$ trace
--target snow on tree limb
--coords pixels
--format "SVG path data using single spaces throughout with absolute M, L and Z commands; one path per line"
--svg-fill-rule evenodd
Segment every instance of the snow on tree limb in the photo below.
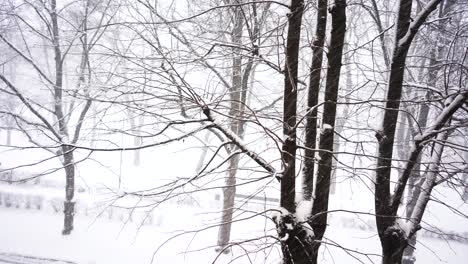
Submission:
M 203 106 L 203 113 L 205 114 L 209 121 L 211 121 L 214 127 L 220 131 L 240 149 L 240 150 L 251 158 L 259 165 L 270 173 L 279 181 L 281 181 L 281 174 L 277 172 L 275 168 L 274 168 L 266 161 L 262 158 L 254 151 L 249 149 L 244 141 L 232 131 L 224 127 L 212 114 L 208 106 Z
M 411 149 L 408 160 L 405 166 L 404 170 L 395 187 L 395 191 L 391 202 L 392 212 L 396 213 L 400 204 L 406 185 L 416 161 L 428 139 L 441 134 L 439 130 L 442 128 L 453 115 L 466 101 L 468 98 L 468 90 L 464 90 L 459 94 L 452 100 L 448 102 L 445 107 L 431 126 L 428 127 L 424 132 L 419 134 L 414 137 L 414 144 Z
M 421 221 L 427 205 L 430 199 L 431 192 L 436 183 L 436 179 L 439 172 L 440 165 L 443 151 L 445 144 L 441 143 L 436 143 L 431 159 L 431 161 L 426 178 L 421 188 L 421 192 L 417 198 L 415 208 L 409 220 L 411 224 L 409 230 L 409 234 L 415 233 L 420 227 L 419 224 Z M 449 132 L 444 132 L 437 135 L 437 141 L 446 141 Z
M 437 6 L 442 0 L 431 0 L 433 1 L 429 2 L 419 14 L 417 14 L 413 21 L 410 25 L 408 30 L 404 36 L 399 40 L 397 44 L 398 48 L 404 47 L 409 48 L 410 43 L 411 45 L 412 40 L 418 31 L 421 25 L 425 22 L 427 17 L 435 10 Z

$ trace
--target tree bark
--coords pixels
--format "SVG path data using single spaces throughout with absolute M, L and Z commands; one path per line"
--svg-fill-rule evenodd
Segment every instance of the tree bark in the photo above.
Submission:
M 69 235 L 73 229 L 74 204 L 73 200 L 74 194 L 74 168 L 73 149 L 64 144 L 70 143 L 69 140 L 68 130 L 66 124 L 63 109 L 63 62 L 62 53 L 60 47 L 60 40 L 58 22 L 58 17 L 56 7 L 56 0 L 51 0 L 51 9 L 50 13 L 52 25 L 53 46 L 55 58 L 55 73 L 54 96 L 54 112 L 57 119 L 62 147 L 61 148 L 63 159 L 63 164 L 65 171 L 66 180 L 64 210 L 64 227 L 62 233 L 64 235 Z
M 395 131 L 398 118 L 407 53 L 414 37 L 427 17 L 437 6 L 441 0 L 434 0 L 428 3 L 425 9 L 418 13 L 413 22 L 411 16 L 412 0 L 400 0 L 396 28 L 395 43 L 390 68 L 385 107 L 381 130 L 376 133 L 378 143 L 375 194 L 375 203 L 376 223 L 378 232 L 382 247 L 383 264 L 401 263 L 404 249 L 407 245 L 407 236 L 398 226 L 394 225 L 399 204 L 401 203 L 402 192 L 407 183 L 408 175 L 403 175 L 399 181 L 393 197 L 390 192 L 390 182 L 392 163 L 393 151 L 395 139 Z M 409 159 L 407 168 L 410 172 L 422 148 L 418 142 Z
M 307 113 L 305 135 L 305 145 L 303 177 L 303 199 L 309 201 L 312 199 L 314 179 L 315 153 L 317 134 L 317 108 L 311 111 L 309 110 L 318 104 L 318 100 L 320 89 L 324 44 L 326 32 L 327 16 L 327 10 L 328 0 L 319 0 L 317 3 L 317 22 L 314 40 L 312 44 L 312 61 L 310 69 L 309 85 L 307 107 Z
M 464 188 L 463 186 L 462 198 L 464 202 L 467 202 L 468 200 L 468 171 L 467 171 L 463 173 L 463 176 L 462 181 Z M 464 160 L 468 162 L 468 151 L 465 151 L 464 154 Z M 468 139 L 465 139 L 465 145 L 468 146 Z M 468 135 L 468 128 L 465 128 L 465 132 L 466 130 Z
M 400 39 L 404 37 L 409 27 L 412 4 L 412 0 L 400 0 L 396 30 L 395 44 L 390 69 L 389 84 L 387 90 L 387 101 L 385 105 L 385 109 L 381 131 L 378 131 L 376 136 L 379 142 L 378 147 L 378 156 L 376 173 L 375 204 L 377 229 L 382 242 L 384 232 L 387 227 L 391 226 L 394 220 L 390 217 L 384 217 L 391 215 L 390 210 L 390 175 L 396 125 L 398 118 L 398 113 L 400 102 L 401 94 L 407 50 L 399 47 L 398 43 Z M 383 250 L 387 247 L 382 244 Z
M 229 88 L 230 96 L 230 104 L 229 115 L 231 118 L 230 130 L 234 132 L 238 137 L 243 138 L 244 133 L 244 123 L 242 119 L 242 112 L 245 102 L 245 98 L 243 90 L 242 61 L 242 56 L 239 49 L 236 47 L 242 45 L 242 37 L 244 21 L 243 13 L 241 7 L 235 7 L 233 14 L 233 26 L 231 38 L 232 42 L 235 46 L 232 50 L 234 56 L 232 60 L 232 84 Z M 236 189 L 236 177 L 239 161 L 239 155 L 234 155 L 229 161 L 229 165 L 225 182 L 225 186 L 223 188 L 223 202 L 222 221 L 218 233 L 218 250 L 223 250 L 224 253 L 228 253 L 229 249 L 226 247 L 229 243 L 234 209 Z M 242 1 L 238 0 L 235 3 L 239 3 Z
M 288 17 L 288 23 L 287 44 L 285 54 L 285 64 L 284 73 L 285 77 L 284 81 L 283 124 L 284 143 L 282 149 L 283 175 L 281 182 L 281 194 L 280 205 L 291 213 L 295 213 L 295 178 L 296 138 L 297 93 L 298 67 L 298 63 L 299 49 L 302 18 L 304 7 L 304 0 L 292 0 Z
M 225 253 L 229 253 L 230 249 L 227 247 L 230 241 L 230 237 L 232 224 L 232 220 L 234 211 L 234 206 L 236 190 L 236 177 L 238 166 L 239 159 L 239 155 L 234 155 L 230 160 L 227 174 L 225 182 L 225 186 L 223 188 L 223 208 L 220 227 L 218 233 L 218 241 L 217 243 L 218 247 L 217 251 L 221 250 Z
M 73 154 L 73 148 L 66 146 L 62 146 L 63 154 L 63 165 L 65 170 L 66 176 L 66 199 L 64 203 L 64 227 L 62 233 L 64 235 L 69 235 L 73 229 L 73 225 L 75 210 L 75 202 L 73 201 L 75 188 L 75 182 L 74 184 L 75 174 L 75 166 Z
M 15 125 L 14 118 L 10 116 L 6 116 L 5 120 L 7 125 L 6 132 L 6 144 L 7 146 L 11 146 L 12 142 L 12 136 L 13 128 Z M 12 60 L 11 63 L 8 68 L 8 72 L 10 76 L 10 80 L 13 82 L 17 81 L 16 80 L 16 65 L 12 62 L 16 60 Z M 9 110 L 13 112 L 13 110 L 17 108 L 17 104 L 15 100 L 11 99 L 13 100 L 8 100 L 7 105 Z M 5 66 L 3 66 L 3 72 L 5 75 Z
M 289 221 L 294 225 L 294 218 L 292 215 L 295 211 L 295 189 L 296 145 L 297 86 L 298 82 L 298 62 L 302 17 L 304 9 L 304 0 L 292 0 L 288 17 L 288 24 L 287 41 L 285 54 L 284 81 L 283 126 L 284 142 L 282 148 L 282 154 L 283 174 L 281 179 L 280 194 L 280 206 L 288 211 L 290 215 L 284 216 L 283 220 L 277 222 L 279 236 L 285 238 L 281 243 L 284 264 L 297 264 L 310 263 L 307 251 L 309 247 L 298 240 L 300 232 L 292 232 L 296 230 L 287 230 L 287 225 L 282 223 Z
M 415 165 L 410 181 L 408 192 L 408 203 L 406 207 L 406 218 L 410 219 L 415 209 L 418 198 L 421 195 L 423 179 L 420 171 L 421 169 L 421 157 L 419 157 Z M 438 56 L 440 59 L 445 45 L 437 45 L 437 47 L 433 47 L 431 53 L 428 66 L 427 83 L 432 87 L 437 87 L 437 75 L 439 71 L 438 62 Z M 404 251 L 403 260 L 402 264 L 414 264 L 416 261 L 414 254 L 417 238 L 417 232 L 408 241 L 409 246 Z M 430 109 L 428 104 L 421 105 L 418 117 L 418 124 L 419 128 L 424 130 L 426 127 Z M 445 1 L 445 5 L 441 9 L 438 15 L 439 18 L 445 17 L 455 3 L 452 1 Z M 445 31 L 446 23 L 439 21 L 439 29 L 441 32 Z M 442 43 L 445 41 L 439 33 L 436 38 L 436 43 Z M 432 91 L 428 90 L 425 96 L 426 100 L 429 100 L 432 96 Z
M 421 191 L 421 187 L 423 179 L 421 173 L 421 157 L 419 157 L 416 162 L 414 166 L 412 174 L 409 181 L 407 195 L 406 218 L 409 219 L 413 212 L 416 205 L 417 199 Z M 414 264 L 416 260 L 414 256 L 414 251 L 416 244 L 417 234 L 414 234 L 408 241 L 409 246 L 404 250 L 403 259 L 402 264 Z M 427 125 L 427 121 L 430 109 L 428 104 L 422 104 L 419 110 L 418 119 L 418 124 L 419 128 L 424 130 Z M 435 59 L 436 58 L 432 57 L 429 64 L 429 78 L 428 82 L 431 86 L 435 87 L 436 78 L 436 74 L 434 69 L 435 65 Z M 429 100 L 431 92 L 429 89 L 426 93 L 425 98 Z M 417 135 L 415 134 L 411 136 L 414 138 Z M 430 56 L 434 56 L 434 52 L 433 54 Z M 410 131 L 406 132 L 410 134 Z
M 330 191 L 330 181 L 332 170 L 332 166 L 334 139 L 334 134 L 336 117 L 337 99 L 339 85 L 345 34 L 346 30 L 346 0 L 336 0 L 334 5 L 329 10 L 332 17 L 332 23 L 330 45 L 329 52 L 327 53 L 328 63 L 324 101 L 325 102 L 322 117 L 322 130 L 320 134 L 319 145 L 319 149 L 320 153 L 317 171 L 317 180 L 315 190 L 315 198 L 312 209 L 312 213 L 313 219 L 310 223 L 314 232 L 316 241 L 322 239 L 326 229 L 327 223 L 327 214 Z M 314 243 L 314 263 L 318 262 L 316 260 L 320 243 Z

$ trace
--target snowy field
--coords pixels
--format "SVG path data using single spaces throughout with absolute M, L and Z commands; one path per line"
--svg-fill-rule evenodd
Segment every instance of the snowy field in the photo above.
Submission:
M 279 263 L 279 248 L 270 244 L 275 241 L 264 236 L 274 235 L 273 224 L 263 216 L 250 219 L 246 214 L 236 219 L 249 218 L 245 221 L 235 222 L 233 226 L 233 240 L 240 243 L 228 254 L 218 254 L 215 250 L 219 212 L 199 214 L 200 208 L 179 206 L 160 208 L 155 214 L 157 221 L 143 225 L 137 222 L 110 220 L 106 217 L 94 218 L 96 217 L 78 215 L 75 220 L 75 229 L 71 236 L 61 236 L 62 215 L 45 211 L 0 208 L 0 263 L 75 263 L 79 264 L 178 263 Z M 322 249 L 320 258 L 321 263 L 378 263 L 379 241 L 375 233 L 354 229 L 338 227 L 328 229 L 326 245 Z M 416 254 L 418 263 L 465 263 L 468 258 L 468 246 L 457 242 L 423 238 L 418 245 Z M 35 258 L 5 258 L 9 254 L 18 254 Z M 44 262 L 44 259 L 53 260 L 61 260 L 62 262 Z M 337 219 L 333 219 L 332 224 L 339 225 Z
M 34 264 L 53 264 L 51 263 L 58 264 L 76 264 L 73 262 L 67 261 L 54 259 L 46 258 L 41 258 L 37 257 L 20 255 L 16 254 L 8 253 L 0 253 L 0 264 L 21 264 L 25 263 Z
M 70 236 L 62 236 L 63 218 L 62 208 L 64 191 L 62 170 L 40 178 L 40 182 L 30 181 L 25 184 L 0 184 L 0 235 L 0 263 L 38 264 L 63 263 L 87 264 L 212 263 L 234 263 L 277 264 L 281 258 L 273 223 L 267 213 L 253 217 L 252 212 L 262 212 L 262 204 L 245 204 L 238 200 L 235 206 L 251 212 L 236 210 L 232 231 L 233 250 L 228 254 L 217 254 L 216 248 L 220 218 L 220 201 L 214 198 L 221 190 L 195 193 L 192 200 L 174 199 L 155 208 L 148 207 L 132 210 L 133 205 L 145 205 L 137 199 L 126 199 L 113 203 L 112 197 L 117 196 L 119 190 L 138 190 L 161 184 L 160 180 L 172 179 L 177 175 L 190 176 L 198 162 L 189 156 L 199 153 L 198 149 L 188 151 L 182 142 L 178 147 L 183 151 L 160 149 L 142 152 L 142 162 L 139 168 L 118 161 L 132 159 L 132 153 L 112 153 L 100 156 L 91 156 L 96 160 L 102 160 L 99 164 L 91 160 L 79 164 L 77 182 L 75 228 Z M 328 264 L 343 263 L 379 263 L 380 243 L 375 231 L 373 216 L 339 212 L 330 214 L 330 223 L 319 259 L 320 263 Z M 449 240 L 437 239 L 421 234 L 416 252 L 417 263 L 464 264 L 468 258 L 468 244 Z M 338 181 L 337 190 L 330 202 L 330 210 L 346 210 L 372 214 L 373 202 L 372 193 L 363 188 L 360 179 L 348 179 L 345 174 Z M 425 221 L 443 230 L 466 235 L 468 225 L 465 217 L 457 215 L 441 203 L 431 203 L 425 216 Z M 441 188 L 434 194 L 436 198 L 462 212 L 466 212 L 468 207 L 447 189 Z M 3 166 L 14 167 L 21 159 L 21 151 L 6 151 L 2 157 Z M 274 198 L 278 197 L 276 182 L 268 186 L 268 182 L 258 182 L 261 194 Z M 40 164 L 43 168 L 35 167 L 39 172 L 61 166 L 54 158 L 55 164 Z M 249 184 L 249 188 L 238 188 L 239 193 L 250 194 L 256 187 Z M 213 185 L 223 185 L 222 178 L 218 177 L 216 181 L 209 179 Z M 178 160 L 186 160 L 184 166 L 174 166 Z M 23 178 L 35 173 L 25 169 Z M 33 163 L 34 152 L 29 151 L 28 155 Z M 277 204 L 269 204 L 268 208 L 276 208 Z M 43 157 L 37 153 L 38 161 Z M 247 173 L 245 178 L 252 177 Z
M 216 243 L 217 229 L 208 227 L 217 224 L 210 222 L 210 214 L 198 215 L 188 208 L 180 208 L 183 212 L 178 214 L 175 209 L 171 212 L 165 212 L 157 224 L 141 226 L 135 223 L 129 223 L 125 224 L 119 221 L 111 221 L 107 219 L 96 219 L 89 217 L 76 217 L 74 232 L 69 236 L 61 236 L 62 216 L 57 214 L 50 214 L 34 211 L 27 211 L 12 209 L 0 209 L 0 235 L 3 239 L 0 245 L 0 252 L 17 253 L 44 258 L 62 259 L 82 264 L 107 263 L 170 263 L 211 263 L 218 255 L 214 249 Z M 217 263 L 227 263 L 237 257 L 238 250 L 234 249 L 233 254 L 219 256 Z M 236 229 L 234 233 L 239 237 L 253 234 Z M 207 229 L 197 233 L 198 227 Z M 264 261 L 252 259 L 258 264 Z M 272 258 L 277 257 L 277 253 L 272 253 Z M 162 248 L 156 250 L 163 244 Z M 245 259 L 239 262 L 244 263 Z

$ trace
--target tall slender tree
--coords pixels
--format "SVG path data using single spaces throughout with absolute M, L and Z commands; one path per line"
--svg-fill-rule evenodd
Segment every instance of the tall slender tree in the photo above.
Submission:
M 46 141 L 42 138 L 37 138 L 26 129 L 20 129 L 33 144 L 50 152 L 55 156 L 59 157 L 65 173 L 64 225 L 62 235 L 69 235 L 73 229 L 73 223 L 75 211 L 75 203 L 74 199 L 75 189 L 76 164 L 75 157 L 75 145 L 80 138 L 80 133 L 92 103 L 92 99 L 89 92 L 91 81 L 90 51 L 100 38 L 104 28 L 97 30 L 90 34 L 88 30 L 88 24 L 91 13 L 96 11 L 96 7 L 91 0 L 78 1 L 72 7 L 82 7 L 82 13 L 77 22 L 75 34 L 69 39 L 65 40 L 63 35 L 64 29 L 61 25 L 60 15 L 70 10 L 59 7 L 56 0 L 48 2 L 33 3 L 28 2 L 25 6 L 26 10 L 35 10 L 39 22 L 45 24 L 46 31 L 42 32 L 21 13 L 17 14 L 19 26 L 18 30 L 32 30 L 36 36 L 46 41 L 50 46 L 53 52 L 54 71 L 49 75 L 40 60 L 36 60 L 34 54 L 30 53 L 32 46 L 25 40 L 24 45 L 26 46 L 24 50 L 10 41 L 5 35 L 0 32 L 0 39 L 39 75 L 51 96 L 52 107 L 44 106 L 30 98 L 23 88 L 1 73 L 0 78 L 12 94 L 16 96 L 30 113 L 32 117 L 20 118 L 14 113 L 10 113 L 17 123 L 26 126 L 33 126 L 41 131 L 51 143 Z M 65 84 L 65 61 L 73 56 L 69 53 L 78 41 L 81 50 L 80 54 L 79 75 L 77 79 L 76 93 L 80 92 L 84 98 L 81 102 L 81 109 L 74 123 L 70 122 L 73 111 L 76 107 L 72 103 L 68 110 L 66 106 L 68 88 Z M 100 23 L 107 17 L 107 9 L 104 7 L 104 12 L 100 13 Z M 52 113 L 52 118 L 49 118 L 48 113 Z M 49 61 L 52 58 L 44 58 Z
M 395 130 L 399 113 L 406 60 L 409 49 L 414 38 L 420 28 L 429 15 L 440 4 L 441 0 L 432 0 L 411 20 L 412 0 L 402 0 L 399 4 L 398 16 L 396 26 L 395 43 L 392 55 L 385 107 L 381 130 L 376 135 L 378 142 L 378 154 L 376 171 L 375 198 L 376 223 L 382 247 L 383 264 L 401 263 L 404 250 L 408 246 L 408 241 L 417 231 L 426 205 L 429 200 L 430 191 L 433 187 L 434 179 L 426 179 L 423 186 L 424 192 L 415 198 L 418 209 L 412 212 L 410 228 L 403 228 L 398 223 L 398 209 L 402 201 L 402 196 L 412 171 L 428 139 L 435 137 L 442 139 L 446 137 L 446 133 L 437 131 L 445 126 L 450 118 L 463 103 L 467 95 L 467 91 L 460 90 L 458 95 L 454 96 L 446 106 L 439 117 L 426 129 L 419 133 L 415 138 L 402 173 L 396 184 L 394 194 L 390 193 L 390 183 L 393 151 L 395 144 Z M 439 163 L 442 147 L 435 154 L 433 165 Z
M 303 199 L 307 200 L 311 200 L 313 192 L 314 171 L 315 163 L 315 152 L 317 136 L 317 107 L 319 96 L 322 71 L 323 52 L 326 34 L 327 16 L 328 0 L 321 0 L 317 2 L 316 26 L 314 40 L 312 44 L 312 61 L 309 76 L 309 84 L 307 102 L 308 111 L 307 112 L 305 142 L 304 164 L 303 175 Z

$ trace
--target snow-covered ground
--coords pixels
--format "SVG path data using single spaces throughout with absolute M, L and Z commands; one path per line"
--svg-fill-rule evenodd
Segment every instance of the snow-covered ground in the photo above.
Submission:
M 219 255 L 215 251 L 217 232 L 216 222 L 209 220 L 218 218 L 217 214 L 198 214 L 189 208 L 178 208 L 162 211 L 159 221 L 153 225 L 143 225 L 133 222 L 125 224 L 119 221 L 113 221 L 103 218 L 98 219 L 79 216 L 75 218 L 75 229 L 71 236 L 61 236 L 62 218 L 61 214 L 50 214 L 39 211 L 30 211 L 1 208 L 0 213 L 0 252 L 17 253 L 44 258 L 64 259 L 82 264 L 107 263 L 174 263 L 210 263 Z M 234 249 L 232 254 L 220 255 L 218 263 L 226 263 L 242 254 L 238 249 Z M 235 228 L 235 237 L 250 236 L 253 233 Z M 278 256 L 274 253 L 269 259 L 273 259 Z M 250 226 L 242 224 L 242 228 Z M 240 259 L 238 263 L 245 263 Z M 254 253 L 250 257 L 254 258 Z
M 138 222 L 111 220 L 105 217 L 96 218 L 89 216 L 78 215 L 75 220 L 75 229 L 71 236 L 61 236 L 62 215 L 45 211 L 4 208 L 0 208 L 0 253 L 5 254 L 17 254 L 47 259 L 58 259 L 83 264 L 174 263 L 214 263 L 249 263 L 277 263 L 280 255 L 278 247 L 270 245 L 275 241 L 264 236 L 274 235 L 273 225 L 270 220 L 262 216 L 250 218 L 248 214 L 241 215 L 237 219 L 248 218 L 233 224 L 233 241 L 243 242 L 233 247 L 232 253 L 219 255 L 215 250 L 219 212 L 206 208 L 202 214 L 200 207 L 181 206 L 174 205 L 168 207 L 156 209 L 155 216 L 158 219 L 151 224 L 142 225 Z M 320 257 L 321 263 L 379 263 L 380 244 L 375 232 L 344 228 L 335 217 L 326 235 L 327 239 Z M 464 263 L 468 257 L 468 245 L 450 241 L 445 241 L 423 237 L 417 247 L 417 263 Z
M 46 258 L 41 258 L 32 256 L 28 256 L 10 253 L 1 253 L 0 251 L 0 264 L 76 264 L 73 262 L 62 260 Z
M 233 252 L 221 255 L 215 251 L 220 214 L 219 202 L 214 197 L 220 194 L 220 190 L 190 193 L 191 189 L 183 189 L 186 193 L 179 198 L 191 198 L 185 202 L 176 197 L 169 202 L 153 208 L 151 206 L 133 211 L 132 206 L 151 205 L 145 201 L 141 202 L 134 196 L 116 202 L 110 207 L 114 198 L 124 191 L 130 192 L 160 185 L 177 178 L 191 177 L 198 161 L 192 157 L 200 153 L 200 148 L 188 149 L 182 141 L 172 149 L 160 148 L 142 151 L 140 167 L 128 165 L 132 159 L 132 152 L 97 154 L 78 165 L 77 190 L 76 194 L 77 212 L 73 233 L 69 236 L 62 236 L 63 216 L 61 207 L 64 195 L 63 170 L 41 177 L 40 184 L 29 183 L 22 185 L 0 184 L 0 194 L 10 194 L 21 203 L 18 209 L 13 203 L 7 209 L 6 204 L 0 205 L 0 254 L 26 256 L 20 261 L 7 259 L 11 262 L 32 264 L 41 259 L 54 259 L 81 264 L 214 263 L 235 263 L 278 264 L 281 254 L 274 238 L 276 234 L 272 221 L 263 215 L 253 217 L 252 213 L 236 211 L 232 230 Z M 337 212 L 331 214 L 330 226 L 327 230 L 325 242 L 321 248 L 320 263 L 379 263 L 380 246 L 371 215 Z M 362 212 L 372 214 L 373 202 L 372 192 L 365 188 L 359 178 L 350 179 L 338 174 L 337 190 L 330 200 L 330 209 Z M 431 238 L 421 235 L 416 250 L 417 263 L 465 263 L 468 258 L 468 244 Z M 461 234 L 468 231 L 466 218 L 458 215 L 441 203 L 430 203 L 424 221 L 441 229 Z M 278 197 L 278 183 L 268 184 L 269 180 L 253 182 L 246 187 L 239 186 L 238 192 L 249 195 L 259 190 L 258 196 Z M 442 186 L 433 195 L 460 212 L 467 212 L 467 206 L 454 196 L 455 192 Z M 17 166 L 24 154 L 15 150 L 2 151 L 2 165 L 6 168 Z M 223 186 L 223 178 L 214 174 L 204 179 L 197 185 L 209 189 L 214 186 Z M 24 170 L 25 175 L 43 172 L 51 168 L 60 168 L 58 161 L 54 159 L 34 167 L 37 171 Z M 43 153 L 27 152 L 30 163 L 43 159 Z M 239 178 L 245 181 L 252 180 L 254 176 L 241 170 Z M 243 210 L 261 210 L 262 206 L 258 204 L 252 206 L 248 205 Z M 42 205 L 39 211 L 36 206 L 37 202 Z

